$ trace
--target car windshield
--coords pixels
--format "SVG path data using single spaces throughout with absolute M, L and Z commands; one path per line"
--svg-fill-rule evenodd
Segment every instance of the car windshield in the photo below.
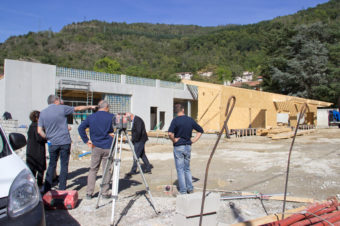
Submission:
M 7 156 L 11 154 L 11 152 L 7 143 L 4 135 L 2 131 L 0 129 L 0 158 Z

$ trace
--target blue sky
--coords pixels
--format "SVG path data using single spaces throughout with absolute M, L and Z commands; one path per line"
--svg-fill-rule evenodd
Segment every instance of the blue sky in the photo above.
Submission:
M 300 10 L 309 8 L 328 1 L 329 0 L 110 0 L 20 0 L 1 0 L 0 5 L 0 42 L 4 42 L 9 36 L 25 34 L 31 31 L 35 32 L 38 31 L 51 29 L 56 32 L 64 26 L 73 22 L 96 19 L 109 22 L 122 22 L 131 23 L 140 22 L 174 24 L 191 24 L 205 26 L 213 26 L 229 24 L 243 24 L 256 23 L 260 21 L 272 19 L 278 16 L 282 16 L 295 13 Z

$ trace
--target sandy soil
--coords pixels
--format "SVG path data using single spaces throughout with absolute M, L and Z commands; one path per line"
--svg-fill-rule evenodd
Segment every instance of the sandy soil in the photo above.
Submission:
M 273 141 L 267 137 L 250 137 L 223 139 L 219 144 L 210 167 L 208 183 L 208 188 L 229 191 L 253 191 L 265 194 L 278 193 L 283 193 L 289 148 L 291 143 L 291 139 Z M 115 222 L 119 225 L 172 225 L 172 218 L 175 214 L 176 204 L 176 198 L 170 193 L 164 192 L 163 185 L 175 185 L 177 180 L 172 151 L 172 146 L 169 140 L 151 139 L 146 148 L 148 157 L 154 168 L 151 174 L 146 174 L 146 179 L 150 187 L 156 207 L 161 213 L 157 215 L 149 203 L 148 196 L 143 192 L 145 188 L 140 175 L 135 175 L 129 179 L 124 179 L 124 175 L 128 172 L 132 164 L 132 156 L 130 151 L 123 151 L 121 170 L 119 199 L 116 205 Z M 314 133 L 296 138 L 291 158 L 288 191 L 291 196 L 306 197 L 322 200 L 340 193 L 340 149 L 340 129 L 319 129 Z M 110 225 L 112 205 L 110 200 L 101 200 L 99 209 L 95 209 L 97 198 L 90 200 L 84 199 L 86 189 L 87 175 L 90 163 L 90 155 L 79 159 L 76 154 L 89 150 L 78 141 L 74 141 L 72 158 L 69 168 L 68 189 L 78 189 L 80 200 L 78 207 L 72 210 L 60 210 L 46 211 L 46 217 L 47 225 Z M 199 191 L 203 187 L 203 183 L 206 164 L 217 136 L 213 135 L 204 135 L 193 147 L 192 153 L 191 168 L 194 181 L 195 191 Z M 233 200 L 240 213 L 237 217 L 232 214 L 229 205 L 229 201 L 222 201 L 218 215 L 218 222 L 229 224 L 266 215 L 260 202 L 260 200 Z M 269 213 L 276 213 L 282 211 L 282 201 L 264 201 L 264 205 Z M 304 204 L 298 203 L 287 203 L 287 210 Z M 99 185 L 101 181 L 100 173 L 98 177 L 96 191 L 99 191 Z

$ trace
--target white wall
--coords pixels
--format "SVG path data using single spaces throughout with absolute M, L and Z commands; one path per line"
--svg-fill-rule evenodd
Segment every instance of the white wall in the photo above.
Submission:
M 44 64 L 5 59 L 5 75 L 4 82 L 0 81 L 0 88 L 4 83 L 5 89 L 5 95 L 1 95 L 0 100 L 4 99 L 4 104 L 0 104 L 0 108 L 5 109 L 11 113 L 13 118 L 19 120 L 19 125 L 23 124 L 30 125 L 29 114 L 32 110 L 41 110 L 47 107 L 47 98 L 50 94 L 54 94 L 60 79 L 87 81 L 91 83 L 91 91 L 110 94 L 114 94 L 131 95 L 131 112 L 140 116 L 145 121 L 146 129 L 150 131 L 150 107 L 157 107 L 157 125 L 159 122 L 159 111 L 165 111 L 165 123 L 163 129 L 167 130 L 173 118 L 173 102 L 174 98 L 178 99 L 191 100 L 193 99 L 185 84 L 185 90 L 160 87 L 160 81 L 156 79 L 156 87 L 152 87 L 148 86 L 90 80 L 65 78 L 56 76 L 56 66 Z
M 277 113 L 277 122 L 280 123 L 284 123 L 288 124 L 289 120 L 289 113 Z
M 5 104 L 4 108 L 12 114 L 13 119 L 17 119 L 20 124 L 30 125 L 29 114 L 32 110 L 38 110 L 40 111 L 47 106 L 47 96 L 55 93 L 55 84 L 56 66 L 43 64 L 5 59 L 5 84 L 6 88 L 5 95 Z
M 0 117 L 2 117 L 2 114 L 6 111 L 5 106 L 5 81 L 4 79 L 0 79 L 0 115 L 1 113 Z
M 330 109 L 317 109 L 317 128 L 327 128 L 329 127 L 328 122 L 328 111 L 333 110 L 339 110 L 337 109 L 334 108 Z

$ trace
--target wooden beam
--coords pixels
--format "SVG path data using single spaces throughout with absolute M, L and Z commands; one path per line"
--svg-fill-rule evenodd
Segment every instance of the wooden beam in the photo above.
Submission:
M 294 135 L 294 131 L 291 131 L 293 132 L 278 134 L 276 135 L 271 137 L 273 140 L 286 139 L 292 138 Z M 312 133 L 313 132 L 315 132 L 315 129 L 311 129 L 309 130 L 305 130 L 299 131 L 297 132 L 297 136 L 299 136 Z

